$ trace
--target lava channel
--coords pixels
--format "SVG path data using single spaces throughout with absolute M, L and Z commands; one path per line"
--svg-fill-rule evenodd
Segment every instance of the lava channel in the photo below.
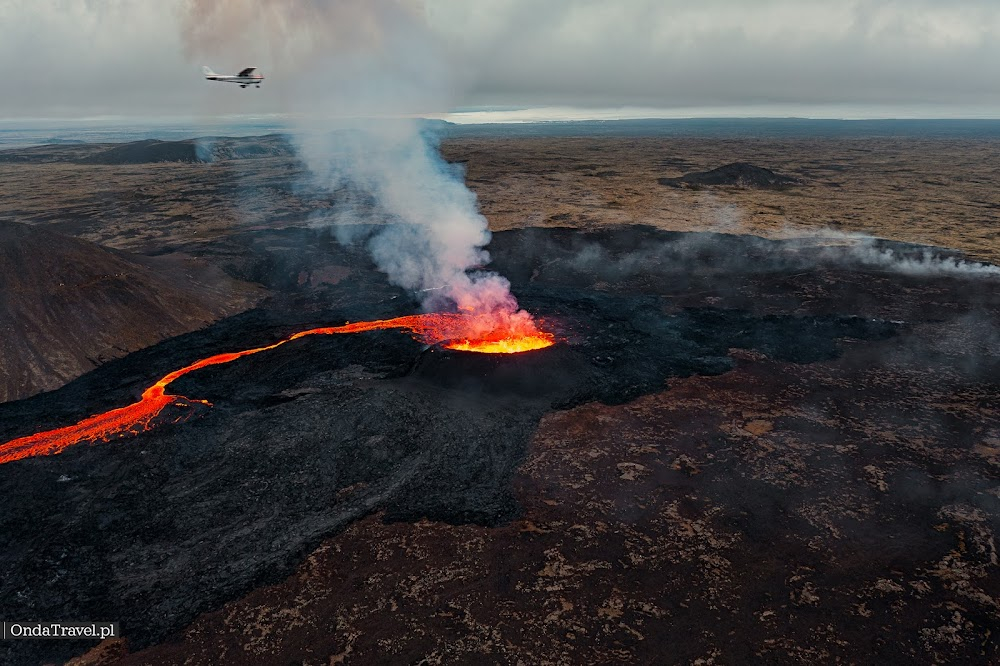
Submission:
M 522 311 L 514 315 L 495 315 L 436 313 L 405 316 L 391 319 L 351 323 L 341 326 L 316 328 L 298 332 L 273 344 L 241 351 L 214 355 L 197 361 L 167 374 L 143 392 L 138 402 L 87 418 L 73 425 L 25 436 L 0 445 L 0 465 L 29 457 L 55 455 L 76 444 L 106 442 L 143 433 L 167 420 L 176 423 L 185 421 L 194 413 L 193 409 L 173 419 L 163 419 L 162 412 L 170 405 L 181 407 L 212 406 L 209 402 L 167 393 L 166 389 L 175 380 L 193 371 L 210 366 L 229 363 L 243 357 L 274 349 L 291 341 L 313 335 L 345 334 L 394 329 L 407 331 L 416 338 L 429 344 L 437 344 L 449 349 L 485 353 L 517 353 L 545 348 L 555 342 L 553 334 L 538 330 L 532 318 Z

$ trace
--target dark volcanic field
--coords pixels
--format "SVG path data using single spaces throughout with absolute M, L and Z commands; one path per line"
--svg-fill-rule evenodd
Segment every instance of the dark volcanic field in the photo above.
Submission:
M 843 381 L 830 387 L 828 398 L 850 411 L 858 380 L 882 365 L 884 355 L 915 368 L 949 366 L 956 395 L 973 391 L 971 402 L 986 409 L 1000 397 L 996 333 L 1000 299 L 998 275 L 957 268 L 954 256 L 902 244 L 854 245 L 667 232 L 633 227 L 588 233 L 567 229 L 530 229 L 497 233 L 491 246 L 494 268 L 509 278 L 521 303 L 564 339 L 556 347 L 516 356 L 485 356 L 428 348 L 398 332 L 310 338 L 181 378 L 170 391 L 214 403 L 190 420 L 129 439 L 0 466 L 0 541 L 0 618 L 119 620 L 132 652 L 162 642 L 203 614 L 264 585 L 281 581 L 324 540 L 374 511 L 390 524 L 428 520 L 500 528 L 524 515 L 511 483 L 544 416 L 595 402 L 614 406 L 662 392 L 681 377 L 721 375 L 743 365 L 778 368 L 837 361 L 850 352 Z M 161 375 L 204 356 L 267 344 L 299 329 L 407 314 L 416 308 L 412 296 L 387 284 L 358 247 L 342 247 L 320 232 L 287 230 L 239 236 L 204 251 L 236 277 L 263 281 L 280 293 L 262 307 L 112 362 L 56 391 L 0 406 L 0 442 L 129 403 Z M 911 572 L 959 548 L 991 562 L 972 586 L 987 598 L 1000 592 L 992 534 L 998 528 L 1000 473 L 994 453 L 975 450 L 999 445 L 996 415 L 969 426 L 959 405 L 944 432 L 954 463 L 909 447 L 896 455 L 930 479 L 961 468 L 964 480 L 942 491 L 903 493 L 836 526 L 841 546 L 891 572 Z M 785 519 L 812 492 L 808 484 L 786 492 L 734 469 L 662 478 L 658 491 L 711 498 L 720 525 L 753 544 L 754 567 L 792 557 L 811 572 L 828 564 L 822 549 L 783 550 L 774 526 L 793 532 L 816 528 Z M 878 630 L 908 660 L 923 653 L 931 615 L 962 614 L 952 655 L 979 662 L 997 658 L 996 606 L 963 598 L 964 586 L 936 588 Z M 866 662 L 871 656 L 872 627 L 854 621 L 856 599 L 824 597 L 822 614 L 843 640 L 837 656 Z M 753 581 L 736 605 L 734 630 L 711 644 L 752 659 L 753 616 L 764 599 L 789 595 L 778 583 Z M 4 645 L 6 663 L 23 664 L 77 655 L 94 643 L 24 641 Z M 691 657 L 699 638 L 688 628 L 685 646 L 671 638 L 669 623 L 646 636 L 641 654 L 669 661 Z M 958 506 L 990 535 L 985 546 L 966 529 L 959 546 L 948 529 L 935 530 L 945 507 Z M 838 472 L 852 462 L 825 450 L 807 460 L 811 479 Z M 791 641 L 809 642 L 812 630 L 792 613 L 777 630 Z M 716 609 L 698 604 L 682 620 L 685 627 L 717 624 Z M 704 427 L 692 421 L 655 434 L 667 442 Z M 849 580 L 853 565 L 841 563 L 832 580 Z M 722 441 L 707 434 L 702 444 L 722 450 Z M 810 428 L 799 423 L 803 446 L 809 446 Z M 623 513 L 622 524 L 640 520 L 636 513 Z M 622 466 L 599 472 L 618 479 Z M 797 592 L 808 603 L 811 583 Z M 815 433 L 825 443 L 837 435 Z M 351 593 L 364 600 L 364 586 Z

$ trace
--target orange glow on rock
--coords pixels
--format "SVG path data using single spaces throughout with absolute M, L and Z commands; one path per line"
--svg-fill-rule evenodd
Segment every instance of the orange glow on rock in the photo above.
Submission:
M 193 371 L 210 366 L 229 363 L 243 357 L 271 350 L 287 343 L 307 336 L 356 333 L 378 330 L 402 330 L 429 344 L 440 344 L 449 349 L 472 352 L 509 354 L 540 349 L 554 344 L 554 335 L 539 330 L 530 315 L 521 311 L 516 313 L 459 314 L 439 313 L 412 315 L 384 320 L 350 323 L 340 326 L 315 328 L 296 333 L 273 344 L 241 351 L 214 355 L 187 365 L 166 375 L 144 391 L 138 402 L 87 418 L 74 425 L 25 436 L 0 445 L 0 464 L 37 456 L 55 455 L 76 444 L 105 442 L 139 434 L 166 422 L 181 423 L 194 415 L 199 405 L 211 407 L 211 403 L 168 393 L 166 389 L 172 382 Z M 185 409 L 178 415 L 170 416 L 165 413 L 168 407 Z

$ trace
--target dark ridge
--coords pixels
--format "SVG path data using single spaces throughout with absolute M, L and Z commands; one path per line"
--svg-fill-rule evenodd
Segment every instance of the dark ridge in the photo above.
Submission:
M 71 143 L 63 141 L 40 145 L 4 150 L 0 150 L 0 164 L 7 163 L 20 163 L 41 164 L 59 162 L 72 162 L 84 159 L 108 148 L 110 144 L 103 144 Z
M 800 180 L 773 172 L 769 169 L 761 167 L 745 162 L 735 162 L 709 171 L 688 173 L 678 178 L 661 178 L 657 181 L 661 184 L 674 187 L 689 186 L 732 186 L 761 189 L 780 189 L 801 184 Z
M 80 159 L 77 163 L 113 165 L 167 162 L 211 162 L 223 160 L 248 159 L 271 157 L 286 157 L 294 155 L 294 150 L 285 136 L 275 134 L 258 137 L 232 138 L 228 137 L 207 137 L 178 141 L 143 140 L 120 145 Z
M 193 141 L 162 141 L 150 139 L 130 143 L 115 147 L 89 157 L 81 159 L 78 163 L 89 164 L 135 164 L 157 162 L 188 162 L 207 161 L 198 159 L 197 146 Z

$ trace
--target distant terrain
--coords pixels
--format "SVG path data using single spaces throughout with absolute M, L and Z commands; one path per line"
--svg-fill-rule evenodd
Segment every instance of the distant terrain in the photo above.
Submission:
M 608 224 L 644 223 L 670 230 L 716 230 L 776 237 L 833 230 L 962 249 L 977 258 L 1000 263 L 1000 196 L 995 185 L 1000 178 L 1000 123 L 989 121 L 864 121 L 625 121 L 621 123 L 574 123 L 476 128 L 453 126 L 441 130 L 445 157 L 465 166 L 468 185 L 479 195 L 480 205 L 494 230 L 531 226 L 568 225 L 588 228 Z M 106 245 L 144 253 L 222 238 L 235 229 L 313 224 L 332 215 L 337 197 L 316 187 L 279 135 L 259 139 L 227 139 L 221 148 L 211 148 L 212 163 L 198 162 L 197 146 L 212 146 L 212 140 L 179 139 L 158 143 L 59 145 L 0 152 L 0 219 L 51 225 L 55 229 Z M 658 181 L 715 169 L 740 161 L 802 182 L 791 188 L 665 188 Z M 80 164 L 80 160 L 131 162 L 139 163 Z M 160 162 L 161 154 L 183 160 Z

